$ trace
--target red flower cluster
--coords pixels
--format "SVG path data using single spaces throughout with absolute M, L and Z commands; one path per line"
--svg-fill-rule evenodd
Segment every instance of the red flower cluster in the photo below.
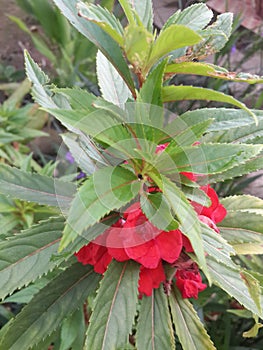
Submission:
M 175 275 L 176 285 L 182 294 L 183 298 L 198 297 L 198 293 L 206 288 L 206 285 L 203 283 L 197 265 L 182 251 L 193 252 L 191 244 L 187 237 L 182 234 L 179 229 L 167 232 L 158 229 L 149 221 L 143 213 L 140 207 L 140 203 L 136 202 L 129 207 L 124 213 L 123 217 L 93 241 L 83 247 L 75 255 L 80 263 L 93 265 L 96 272 L 103 274 L 113 258 L 121 262 L 129 260 L 134 260 L 140 264 L 139 290 L 140 294 L 151 295 L 154 288 L 158 288 L 166 279 L 163 262 L 168 263 L 176 269 Z M 191 203 L 198 215 L 199 219 L 217 232 L 219 232 L 216 224 L 224 218 L 226 214 L 226 210 L 219 202 L 216 192 L 209 186 L 200 187 L 207 194 L 211 201 L 210 207 L 204 207 L 197 203 L 193 202 Z M 183 175 L 189 177 L 188 173 Z M 190 174 L 192 178 L 195 176 Z

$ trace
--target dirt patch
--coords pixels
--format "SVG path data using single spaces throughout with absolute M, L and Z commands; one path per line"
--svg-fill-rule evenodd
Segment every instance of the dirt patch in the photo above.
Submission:
M 10 15 L 18 17 L 30 25 L 31 20 L 20 8 L 16 3 L 15 0 L 0 0 L 0 9 L 1 7 L 0 16 L 0 62 L 4 65 L 10 65 L 14 66 L 18 70 L 24 70 L 24 65 L 23 50 L 25 49 L 29 50 L 34 57 L 41 63 L 41 57 L 34 47 L 29 36 L 27 35 L 14 23 L 7 17 Z

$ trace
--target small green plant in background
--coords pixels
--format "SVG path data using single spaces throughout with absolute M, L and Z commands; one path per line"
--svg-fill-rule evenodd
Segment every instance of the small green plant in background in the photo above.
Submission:
M 33 173 L 4 164 L 0 165 L 0 192 L 12 198 L 56 208 L 53 216 L 15 235 L 7 234 L 0 243 L 0 296 L 4 302 L 19 302 L 27 305 L 0 330 L 0 349 L 47 349 L 52 343 L 53 349 L 138 349 L 175 349 L 176 344 L 185 350 L 216 349 L 205 328 L 205 323 L 212 320 L 213 305 L 206 306 L 214 300 L 217 305 L 231 298 L 237 304 L 229 304 L 232 314 L 244 317 L 247 311 L 251 320 L 244 336 L 256 336 L 261 327 L 262 309 L 262 271 L 253 268 L 254 255 L 262 254 L 262 217 L 263 201 L 253 196 L 230 196 L 219 200 L 211 185 L 263 168 L 263 146 L 259 134 L 263 124 L 263 113 L 258 110 L 250 110 L 242 102 L 221 92 L 196 86 L 172 84 L 174 75 L 197 75 L 216 79 L 254 84 L 263 82 L 262 77 L 229 72 L 224 68 L 198 61 L 208 54 L 221 51 L 231 34 L 232 15 L 228 13 L 221 15 L 210 25 L 214 13 L 203 4 L 194 5 L 172 15 L 158 34 L 153 29 L 152 1 L 118 1 L 128 19 L 124 27 L 114 15 L 102 7 L 73 0 L 54 0 L 55 4 L 75 28 L 99 48 L 97 55 L 97 75 L 102 97 L 98 97 L 80 88 L 62 88 L 51 85 L 47 77 L 26 51 L 25 56 L 27 76 L 32 83 L 32 96 L 43 110 L 50 113 L 69 130 L 63 138 L 77 165 L 87 175 L 80 182 Z M 176 115 L 164 109 L 164 104 L 185 100 L 208 100 L 230 104 L 238 108 L 201 108 Z M 218 348 L 230 345 L 229 338 L 220 339 L 210 326 L 211 334 Z M 236 312 L 237 306 L 245 310 L 243 314 Z M 246 254 L 253 256 L 250 264 Z
M 92 90 L 96 91 L 96 85 L 94 65 L 96 50 L 95 46 L 90 42 L 84 39 L 82 35 L 70 25 L 57 8 L 48 0 L 16 0 L 17 4 L 36 21 L 36 25 L 31 27 L 27 26 L 20 18 L 12 16 L 8 17 L 17 24 L 19 28 L 30 36 L 37 50 L 46 58 L 54 73 L 54 78 L 59 86 L 71 86 L 76 85 L 85 86 Z

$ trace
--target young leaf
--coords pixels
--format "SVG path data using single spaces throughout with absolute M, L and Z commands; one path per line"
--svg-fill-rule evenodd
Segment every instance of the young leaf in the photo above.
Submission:
M 150 193 L 140 197 L 141 207 L 143 212 L 152 224 L 161 230 L 167 231 L 176 230 L 180 224 L 176 221 L 171 212 L 168 204 L 163 194 L 159 192 L 158 193 L 152 194 Z
M 63 181 L 38 174 L 26 173 L 16 168 L 1 164 L 0 167 L 0 192 L 8 196 L 26 201 L 53 206 L 58 206 L 63 209 L 69 208 L 71 202 L 76 191 L 76 187 L 73 183 L 63 182 Z
M 179 24 L 184 25 L 193 30 L 200 30 L 207 26 L 211 20 L 213 16 L 213 13 L 205 4 L 201 3 L 199 4 L 195 4 L 186 8 L 182 11 L 178 11 L 167 20 L 162 29 L 163 30 L 173 24 Z
M 136 311 L 136 306 L 138 295 L 138 288 L 139 266 L 135 263 L 131 261 L 123 263 L 113 261 L 106 272 L 102 281 L 96 298 L 94 302 L 94 307 L 87 333 L 87 337 L 84 349 L 89 350 L 106 350 L 123 348 L 128 342 L 128 337 L 131 331 Z
M 125 28 L 124 37 L 124 47 L 125 53 L 128 59 L 132 64 L 135 68 L 136 71 L 140 71 L 147 61 L 151 48 L 151 44 L 153 40 L 153 35 L 144 28 L 144 27 L 136 25 L 130 25 Z
M 145 1 L 137 0 L 129 0 L 130 4 L 131 5 L 133 9 L 139 17 L 142 23 L 149 32 L 152 32 L 153 26 L 153 17 L 152 0 L 143 0 Z
M 175 349 L 173 330 L 169 311 L 168 302 L 162 286 L 157 289 L 153 290 L 152 296 L 148 297 L 143 297 L 140 309 L 136 338 L 136 345 L 138 350 L 152 350 L 167 349 L 171 350 Z
M 149 173 L 149 175 L 155 182 L 162 191 L 170 207 L 177 217 L 180 224 L 179 228 L 189 239 L 192 245 L 198 260 L 198 262 L 202 270 L 206 273 L 209 279 L 209 274 L 207 270 L 205 258 L 204 253 L 204 249 L 200 233 L 201 229 L 199 221 L 196 213 L 193 208 L 184 195 L 174 183 L 167 178 L 161 174 L 157 175 L 153 172 Z
M 28 349 L 37 344 L 60 326 L 63 319 L 72 314 L 85 300 L 89 294 L 94 292 L 98 285 L 100 276 L 94 273 L 91 266 L 86 266 L 76 263 L 62 272 L 37 294 L 33 298 L 31 302 L 20 312 L 16 318 L 12 320 L 6 329 L 0 331 L 0 350 L 12 349 L 13 350 L 21 350 L 21 343 L 24 349 Z
M 64 226 L 64 218 L 54 218 L 47 221 L 42 222 L 38 225 L 34 226 L 7 240 L 3 240 L 0 244 L 0 298 L 4 298 L 8 294 L 12 293 L 16 289 L 28 284 L 55 267 L 57 263 L 51 260 L 51 256 L 57 252 L 58 247 Z
M 170 305 L 173 322 L 175 327 L 176 333 L 182 346 L 184 350 L 216 350 L 197 314 L 189 300 L 182 298 L 179 292 L 176 287 L 172 287 L 172 292 L 168 299 Z
M 210 255 L 206 257 L 208 267 L 213 283 L 215 284 L 224 290 L 231 296 L 235 298 L 240 304 L 244 306 L 255 314 L 256 314 L 262 317 L 262 311 L 258 308 L 254 302 L 251 297 L 248 289 L 241 277 L 240 271 L 237 266 L 234 268 L 227 266 L 224 263 L 215 261 Z
M 94 23 L 88 21 L 78 16 L 76 6 L 79 1 L 77 0 L 54 0 L 54 2 L 65 16 L 77 30 L 85 36 L 98 47 L 101 51 L 109 60 L 114 66 L 120 74 L 129 87 L 132 93 L 135 95 L 135 91 L 133 82 L 130 73 L 129 69 L 123 57 L 122 52 L 118 44 L 106 33 Z
M 257 122 L 257 119 L 254 113 L 243 104 L 231 96 L 225 94 L 221 92 L 216 91 L 209 89 L 197 87 L 189 86 L 165 86 L 162 90 L 162 94 L 163 102 L 167 102 L 185 100 L 209 100 L 227 103 L 234 105 L 246 111 L 254 118 L 255 122 Z
M 106 9 L 98 5 L 88 4 L 80 2 L 76 5 L 79 11 L 79 16 L 97 24 L 98 26 L 108 34 L 121 46 L 123 45 L 123 29 L 118 19 L 111 13 Z
M 121 107 L 129 98 L 133 98 L 126 84 L 115 68 L 105 56 L 98 50 L 96 63 L 97 67 L 97 75 L 100 88 L 103 98 L 108 101 L 112 103 Z
M 140 90 L 140 94 L 139 97 L 141 101 L 147 103 L 162 106 L 162 100 L 161 89 L 162 87 L 164 70 L 167 62 L 167 60 L 163 60 L 159 65 L 156 66 L 148 76 L 145 82 Z
M 155 166 L 163 172 L 167 174 L 171 173 L 186 172 L 191 172 L 199 174 L 210 174 L 219 173 L 234 167 L 235 166 L 244 163 L 253 157 L 254 157 L 262 150 L 263 146 L 259 145 L 233 144 L 200 144 L 202 145 L 178 148 L 177 145 L 172 146 L 160 154 L 156 156 Z
M 166 30 L 162 31 L 156 40 L 153 44 L 150 56 L 147 61 L 146 66 L 144 69 L 146 73 L 152 66 L 155 63 L 164 56 L 177 49 L 182 47 L 186 47 L 198 43 L 203 39 L 196 32 L 183 25 L 177 25 L 175 24 L 170 26 Z
M 97 222 L 112 210 L 121 208 L 123 206 L 136 196 L 140 188 L 140 183 L 135 175 L 128 170 L 120 167 L 106 167 L 95 172 L 81 187 L 72 203 L 63 237 L 61 242 L 60 249 L 64 248 L 79 235 L 81 235 L 83 231 Z

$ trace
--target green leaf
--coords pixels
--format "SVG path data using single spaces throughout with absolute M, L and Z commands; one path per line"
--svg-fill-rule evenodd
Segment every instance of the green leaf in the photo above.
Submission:
M 173 15 L 169 18 L 162 29 L 163 30 L 173 24 L 179 24 L 184 25 L 193 30 L 200 30 L 207 26 L 211 20 L 213 16 L 213 13 L 205 4 L 201 3 L 199 4 L 195 4 L 186 8 L 182 11 L 179 10 Z
M 241 196 L 233 196 L 223 199 L 222 203 L 226 208 L 228 212 L 227 217 L 219 224 L 221 233 L 226 240 L 230 243 L 238 254 L 263 254 L 263 233 L 262 216 L 263 202 L 261 199 L 251 196 L 243 195 Z
M 132 8 L 131 4 L 129 0 L 119 0 L 119 4 L 120 4 L 126 16 L 129 23 L 129 24 L 133 25 L 137 25 L 138 24 L 135 19 L 135 13 L 132 9 Z
M 81 187 L 72 203 L 63 237 L 61 242 L 60 249 L 64 248 L 79 235 L 81 235 L 83 231 L 97 222 L 102 218 L 113 210 L 121 208 L 123 206 L 136 196 L 139 191 L 141 185 L 136 176 L 128 170 L 120 167 L 106 167 L 95 172 Z
M 234 196 L 229 196 L 225 198 L 222 199 L 222 203 L 226 208 L 228 212 L 231 211 L 239 211 L 257 214 L 263 215 L 263 199 L 250 195 L 236 195 Z
M 16 291 L 12 294 L 4 299 L 1 303 L 11 303 L 28 304 L 36 293 L 40 291 L 40 289 L 41 289 L 49 283 L 50 279 L 43 275 L 34 282 L 29 284 L 29 286 L 25 287 L 24 287 L 20 290 Z
M 251 172 L 256 171 L 263 168 L 263 152 L 260 153 L 260 154 L 245 162 L 247 163 L 239 165 L 238 165 L 229 170 L 227 170 L 220 174 L 215 174 L 202 179 L 201 178 L 200 184 L 214 183 L 224 181 L 230 179 L 232 179 L 239 176 L 251 173 Z
M 85 90 L 78 87 L 68 88 L 62 88 L 52 87 L 52 92 L 57 93 L 66 97 L 69 102 L 72 109 L 82 110 L 86 110 L 87 113 L 94 110 L 93 105 L 94 102 L 96 101 L 97 97 Z
M 58 108 L 61 106 L 59 102 L 55 100 L 55 99 L 52 95 L 52 93 L 47 86 L 49 79 L 46 75 L 40 68 L 33 60 L 27 51 L 24 52 L 25 58 L 25 64 L 26 72 L 28 79 L 33 83 L 32 92 L 33 96 L 36 102 L 42 106 L 48 108 Z
M 231 143 L 229 142 L 236 143 L 257 143 L 255 144 L 261 143 L 260 137 L 263 137 L 263 120 L 262 116 L 258 117 L 257 115 L 258 123 L 257 125 L 252 122 L 244 126 L 240 122 L 240 125 L 235 127 L 230 128 L 227 130 L 223 130 L 213 131 L 204 136 L 202 142 L 210 142 Z
M 227 103 L 234 105 L 246 111 L 254 118 L 255 122 L 257 122 L 257 119 L 253 112 L 245 106 L 245 105 L 234 98 L 232 96 L 226 95 L 224 93 L 205 88 L 196 87 L 190 86 L 164 86 L 163 89 L 163 102 L 167 102 L 185 100 L 209 100 Z
M 76 186 L 72 183 L 64 182 L 60 180 L 33 173 L 27 173 L 15 168 L 0 164 L 0 192 L 8 196 L 31 202 L 34 202 L 51 206 L 58 206 L 62 209 L 65 209 L 69 207 L 76 190 Z
M 172 292 L 168 299 L 170 305 L 172 317 L 176 332 L 184 350 L 216 350 L 197 314 L 192 305 L 188 299 L 182 299 L 180 294 L 176 287 L 172 287 Z
M 98 51 L 96 65 L 97 63 L 97 76 L 101 92 L 104 99 L 116 105 L 121 106 L 129 99 L 127 98 L 133 98 L 128 87 L 113 65 L 110 62 L 100 51 Z
M 164 130 L 173 140 L 178 146 L 190 146 L 200 139 L 202 135 L 206 132 L 209 126 L 213 121 L 212 119 L 208 119 L 198 123 L 189 126 L 179 117 L 175 119 L 164 128 Z
M 50 220 L 42 222 L 40 224 L 21 232 L 20 234 L 0 243 L 0 298 L 4 298 L 7 294 L 11 293 L 16 289 L 21 287 L 33 281 L 56 266 L 56 262 L 51 260 L 51 256 L 57 252 L 58 247 L 64 226 L 64 219 L 60 218 L 51 218 Z
M 231 255 L 235 255 L 235 252 L 233 248 L 223 237 L 203 223 L 201 223 L 202 231 L 202 235 L 205 252 L 214 258 L 217 262 L 221 262 L 228 266 L 235 268 L 235 264 L 233 262 L 231 258 Z
M 164 70 L 167 62 L 167 60 L 163 60 L 159 65 L 156 66 L 148 76 L 141 89 L 140 88 L 140 93 L 139 97 L 141 101 L 147 103 L 162 106 L 162 100 L 161 95 L 163 79 Z
M 114 114 L 114 116 L 107 111 L 101 109 L 91 113 L 87 112 L 84 110 L 76 110 L 46 109 L 52 114 L 64 125 L 71 131 L 78 134 L 82 131 L 102 143 L 111 146 L 110 150 L 106 150 L 110 153 L 113 153 L 122 159 L 129 159 L 135 156 L 134 150 L 137 146 L 136 141 L 133 137 L 132 133 L 130 133 L 126 124 L 124 124 L 119 115 Z M 97 123 L 93 123 L 95 119 Z
M 230 36 L 232 31 L 233 13 L 224 13 L 216 17 L 216 21 L 209 26 L 204 30 L 203 30 L 201 34 L 206 40 L 205 42 L 208 46 L 212 52 L 217 52 L 221 50 L 225 45 L 229 39 Z
M 96 298 L 94 302 L 95 306 L 90 321 L 87 333 L 87 337 L 84 349 L 89 350 L 106 350 L 122 348 L 128 343 L 128 338 L 131 331 L 136 311 L 136 307 L 138 291 L 139 266 L 135 263 L 131 261 L 121 263 L 113 261 L 106 272 L 102 281 Z
M 130 73 L 129 69 L 125 61 L 120 48 L 118 44 L 106 33 L 94 23 L 88 21 L 78 16 L 76 6 L 79 1 L 77 0 L 54 0 L 54 2 L 65 16 L 78 31 L 88 38 L 91 42 L 95 44 L 114 66 L 123 78 L 129 87 L 133 94 L 135 94 L 134 85 Z
M 129 0 L 130 4 L 134 10 L 135 10 L 139 17 L 142 23 L 149 32 L 152 32 L 153 28 L 153 16 L 152 1 L 150 0 L 143 0 L 145 1 L 137 0 Z
M 63 322 L 61 330 L 61 343 L 59 349 L 60 350 L 66 350 L 71 349 L 69 348 L 75 349 L 74 345 L 73 345 L 76 340 L 79 340 L 83 347 L 85 332 L 85 317 L 82 309 L 77 309 L 75 312 L 66 319 Z
M 167 231 L 176 230 L 180 224 L 176 221 L 170 210 L 170 208 L 163 194 L 159 192 L 158 193 L 152 194 L 150 193 L 140 197 L 141 207 L 143 212 L 152 224 L 161 230 Z
M 171 350 L 175 349 L 173 330 L 169 311 L 168 302 L 162 286 L 158 289 L 154 289 L 152 296 L 143 297 L 140 309 L 136 338 L 136 345 L 138 350 L 152 350 L 167 349 Z
M 231 144 L 203 144 L 194 146 L 178 148 L 176 144 L 174 147 L 172 145 L 163 152 L 156 156 L 156 160 L 154 165 L 164 173 L 168 174 L 170 173 L 187 172 L 191 172 L 199 174 L 212 174 L 222 172 L 231 168 L 239 164 L 245 163 L 247 161 L 251 158 L 256 156 L 262 149 L 261 145 Z
M 251 297 L 248 289 L 241 277 L 240 271 L 237 265 L 235 269 L 224 264 L 216 261 L 212 257 L 208 256 L 206 258 L 208 267 L 213 283 L 220 287 L 225 291 L 231 296 L 235 298 L 240 304 L 244 306 L 255 314 L 256 314 L 262 317 L 262 312 L 258 308 L 254 302 Z
M 109 35 L 121 46 L 123 45 L 123 29 L 118 19 L 111 13 L 106 9 L 98 5 L 96 6 L 92 4 L 88 4 L 81 2 L 77 3 L 77 8 L 79 11 L 79 16 L 84 18 L 96 24 L 104 31 Z
M 261 299 L 261 295 L 260 284 L 258 280 L 246 270 L 244 268 L 241 273 L 241 276 L 245 283 L 247 287 L 251 297 L 255 303 L 257 307 L 261 312 L 262 313 Z
M 208 132 L 212 134 L 213 133 L 218 131 L 234 129 L 250 127 L 250 125 L 255 124 L 251 118 L 246 111 L 238 109 L 228 108 L 202 108 L 192 111 L 188 111 L 180 116 L 181 122 L 184 122 L 188 125 L 196 124 L 197 123 L 202 122 L 208 119 L 213 119 L 213 122 L 208 129 Z M 259 122 L 263 117 L 262 111 L 258 110 L 251 110 L 256 116 Z
M 1 336 L 2 331 L 0 331 L 0 336 L 1 340 L 0 345 L 0 350 L 21 350 L 21 344 L 23 349 L 28 349 L 39 342 L 60 326 L 64 318 L 72 314 L 85 300 L 89 294 L 93 292 L 97 288 L 100 276 L 94 273 L 92 267 L 87 267 L 80 264 L 76 263 L 64 271 L 53 280 L 37 294 L 33 297 L 32 301 L 20 312 L 16 318 L 12 320 L 5 331 L 4 336 Z
M 152 40 L 153 42 L 153 35 L 144 28 L 144 27 L 131 24 L 125 28 L 124 37 L 124 47 L 125 53 L 128 59 L 132 64 L 135 68 L 136 71 L 140 71 L 146 63 L 149 56 Z
M 167 66 L 164 73 L 171 74 L 190 74 L 210 77 L 230 81 L 241 82 L 245 82 L 250 84 L 263 83 L 263 77 L 251 74 L 241 73 L 230 72 L 223 68 L 212 64 L 200 62 L 184 62 L 180 63 L 174 63 Z
M 155 63 L 164 56 L 175 50 L 179 48 L 186 47 L 198 43 L 202 38 L 195 32 L 187 27 L 183 25 L 179 25 L 173 24 L 163 31 L 160 34 L 154 43 L 151 51 L 150 56 L 147 61 L 146 67 L 143 69 L 147 72 L 152 66 Z
M 200 223 L 197 217 L 197 215 L 193 208 L 187 199 L 184 195 L 174 183 L 164 176 L 160 174 L 156 175 L 153 171 L 149 175 L 155 182 L 162 191 L 170 207 L 177 217 L 180 224 L 179 229 L 189 238 L 198 260 L 198 262 L 202 270 L 206 273 L 209 279 L 209 275 L 207 271 L 206 263 L 204 253 L 204 249 L 200 233 L 201 231 Z

